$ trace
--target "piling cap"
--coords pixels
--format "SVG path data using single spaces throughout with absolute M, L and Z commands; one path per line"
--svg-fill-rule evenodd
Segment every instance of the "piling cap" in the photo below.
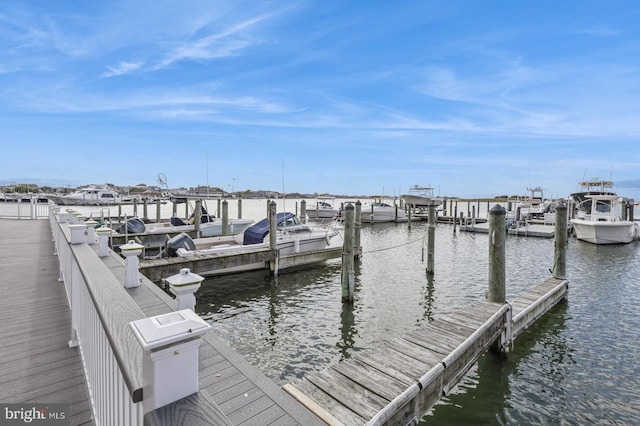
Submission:
M 354 210 L 354 205 L 352 203 L 348 203 L 345 207 L 345 210 Z
M 199 285 L 205 278 L 195 273 L 191 273 L 189 268 L 182 268 L 179 273 L 169 277 L 165 280 L 172 286 L 185 286 L 197 284 Z
M 107 234 L 112 232 L 112 229 L 106 226 L 102 226 L 104 227 L 97 228 L 95 232 Z
M 490 215 L 506 215 L 506 210 L 499 204 L 497 204 L 491 208 L 489 212 Z
M 145 247 L 143 245 L 139 244 L 132 240 L 129 240 L 127 243 L 119 246 L 121 250 L 123 253 L 128 252 L 133 252 L 137 250 L 141 250 Z
M 98 223 L 98 222 L 90 218 L 84 222 L 86 224 L 84 225 L 95 227 Z

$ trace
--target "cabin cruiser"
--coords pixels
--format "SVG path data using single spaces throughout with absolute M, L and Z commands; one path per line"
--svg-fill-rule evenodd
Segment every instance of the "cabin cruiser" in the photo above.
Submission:
M 640 232 L 638 223 L 623 218 L 622 209 L 627 200 L 614 194 L 604 194 L 582 194 L 583 202 L 576 205 L 576 217 L 570 220 L 577 239 L 596 244 L 621 244 L 628 243 L 638 238 Z M 572 193 L 572 198 L 578 199 Z
M 55 203 L 59 205 L 72 205 L 76 206 L 81 205 L 116 205 L 121 203 L 121 197 L 118 192 L 105 186 L 98 186 L 92 185 L 92 186 L 81 188 L 72 193 L 64 195 L 52 195 L 48 197 Z
M 186 234 L 180 234 L 167 241 L 167 252 L 170 257 L 181 257 L 185 258 L 221 255 L 228 253 L 250 252 L 261 248 L 270 249 L 269 219 L 266 218 L 249 227 L 241 234 L 230 236 L 193 239 Z M 320 228 L 312 228 L 303 224 L 295 214 L 288 212 L 276 213 L 276 248 L 279 256 L 310 252 L 325 249 L 330 245 L 331 240 L 337 233 L 336 229 Z M 202 275 L 212 275 L 261 269 L 265 266 L 263 262 L 233 265 L 209 271 L 198 271 Z
M 405 222 L 409 220 L 405 212 L 397 206 L 382 202 L 375 202 L 371 203 L 363 204 L 361 211 L 361 223 L 395 222 Z
M 413 208 L 428 207 L 432 205 L 436 206 L 440 206 L 446 200 L 443 198 L 434 196 L 433 192 L 434 188 L 430 187 L 421 187 L 417 185 L 413 185 L 407 194 L 401 195 L 406 205 Z
M 313 205 L 306 209 L 306 214 L 308 218 L 313 219 L 331 219 L 335 218 L 339 211 L 339 209 L 335 207 L 330 203 L 328 198 L 319 198 L 314 207 Z

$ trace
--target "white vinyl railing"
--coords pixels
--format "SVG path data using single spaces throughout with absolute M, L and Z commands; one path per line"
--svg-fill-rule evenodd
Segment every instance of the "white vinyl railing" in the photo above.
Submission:
M 49 207 L 50 203 L 39 203 L 36 198 L 32 198 L 29 202 L 9 201 L 0 203 L 0 218 L 11 219 L 46 219 L 49 215 Z
M 79 346 L 82 357 L 96 424 L 101 425 L 142 425 L 144 416 L 142 400 L 143 377 L 142 368 L 142 349 L 131 332 L 128 322 L 146 317 L 89 245 L 85 244 L 71 244 L 70 231 L 67 223 L 61 223 L 53 212 L 49 216 L 60 266 L 60 278 L 64 283 L 72 315 L 72 325 L 70 346 Z

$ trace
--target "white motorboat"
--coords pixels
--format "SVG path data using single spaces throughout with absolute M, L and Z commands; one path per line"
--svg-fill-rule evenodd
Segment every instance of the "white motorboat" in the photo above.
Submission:
M 437 206 L 441 205 L 444 201 L 444 198 L 434 196 L 433 192 L 435 188 L 429 187 L 422 187 L 417 185 L 413 185 L 407 194 L 401 195 L 406 205 L 413 208 L 428 207 L 432 205 Z
M 621 244 L 628 243 L 638 238 L 639 232 L 639 226 L 636 222 L 623 219 L 621 212 L 625 199 L 614 194 L 585 194 L 583 203 L 576 206 L 577 216 L 570 221 L 572 225 L 577 239 L 589 242 L 595 244 Z M 585 210 L 584 206 L 588 206 L 589 210 Z
M 339 209 L 333 206 L 329 201 L 334 200 L 327 198 L 319 198 L 316 202 L 316 204 L 308 207 L 306 210 L 306 214 L 308 218 L 313 219 L 334 219 L 339 212 Z
M 269 219 L 265 218 L 247 229 L 241 234 L 233 236 L 192 239 L 186 234 L 180 234 L 167 242 L 168 256 L 188 258 L 222 254 L 231 252 L 235 253 L 270 247 L 269 236 Z M 320 228 L 312 228 L 303 224 L 295 214 L 288 212 L 281 212 L 276 215 L 277 232 L 276 239 L 276 247 L 279 256 L 310 252 L 324 249 L 330 245 L 331 240 L 337 233 L 336 229 Z M 264 268 L 264 262 L 260 262 L 233 266 L 209 271 L 198 271 L 202 275 L 213 275 L 256 270 Z
M 382 202 L 375 202 L 371 203 L 363 204 L 361 211 L 361 223 L 397 222 L 405 222 L 409 220 L 405 212 L 397 206 Z
M 521 217 L 536 218 L 542 218 L 547 213 L 553 211 L 555 204 L 552 200 L 544 199 L 543 188 L 538 187 L 534 188 L 527 188 L 531 195 L 516 205 L 516 208 L 520 207 L 520 213 Z
M 72 193 L 64 195 L 53 195 L 48 197 L 57 204 L 62 205 L 72 205 L 76 206 L 81 205 L 116 205 L 121 203 L 121 197 L 118 192 L 105 186 L 97 186 L 94 185 L 83 188 L 81 188 Z

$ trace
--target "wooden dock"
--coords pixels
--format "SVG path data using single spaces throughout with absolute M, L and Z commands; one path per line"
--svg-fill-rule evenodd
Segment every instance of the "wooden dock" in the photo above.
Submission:
M 505 304 L 480 301 L 458 312 L 439 318 L 416 330 L 364 351 L 321 372 L 311 374 L 300 380 L 284 386 L 287 391 L 330 425 L 348 425 L 415 424 L 440 398 L 451 390 L 478 359 L 495 343 L 507 349 L 515 337 L 565 297 L 568 289 L 568 281 L 551 278 L 510 304 Z
M 516 228 L 507 228 L 507 234 L 509 235 L 529 237 L 554 238 L 555 227 L 550 225 L 534 224 L 526 224 L 528 225 L 523 225 Z M 464 232 L 487 233 L 489 232 L 489 224 L 485 222 L 478 223 L 478 221 L 466 224 L 460 225 L 460 230 Z
M 231 250 L 221 253 L 183 257 L 144 260 L 140 262 L 139 271 L 152 281 L 158 282 L 162 279 L 177 273 L 183 268 L 189 268 L 192 272 L 207 276 L 209 271 L 214 271 L 218 269 L 241 268 L 245 265 L 260 264 L 254 270 L 262 269 L 273 272 L 283 269 L 316 263 L 335 258 L 339 258 L 342 254 L 342 247 L 330 247 L 322 250 L 281 256 L 277 256 L 277 251 L 267 248 L 259 248 L 252 250 Z
M 0 224 L 0 271 L 0 288 L 3 296 L 0 302 L 0 319 L 3 323 L 0 333 L 0 403 L 56 403 L 69 404 L 68 418 L 71 425 L 94 425 L 93 416 L 79 348 L 70 348 L 68 344 L 71 327 L 71 317 L 64 286 L 58 279 L 59 273 L 58 260 L 55 255 L 49 223 L 45 220 L 13 220 L 1 219 Z

